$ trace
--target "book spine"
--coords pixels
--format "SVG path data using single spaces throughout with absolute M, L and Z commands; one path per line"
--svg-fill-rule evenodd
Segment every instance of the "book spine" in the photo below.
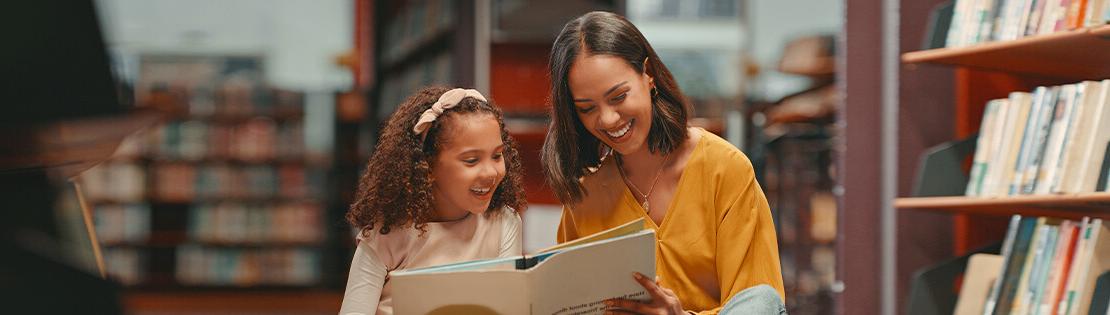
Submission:
M 1007 232 L 1002 245 L 1001 254 L 1003 258 L 1002 266 L 998 275 L 992 286 L 983 310 L 983 315 L 991 315 L 994 311 L 1002 290 L 1003 281 L 1008 273 L 1009 263 L 1013 258 L 1015 239 L 1019 229 L 1022 217 L 1019 215 L 1012 215 Z

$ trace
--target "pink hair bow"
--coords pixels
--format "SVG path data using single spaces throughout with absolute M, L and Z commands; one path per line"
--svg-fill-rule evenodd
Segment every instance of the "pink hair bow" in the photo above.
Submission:
M 446 110 L 455 106 L 463 99 L 467 97 L 471 97 L 481 101 L 485 102 L 486 98 L 479 92 L 473 89 L 467 89 L 457 88 L 448 91 L 441 95 L 437 102 L 432 105 L 430 109 L 424 111 L 413 128 L 414 133 L 426 137 L 426 132 L 431 126 L 434 121 Z

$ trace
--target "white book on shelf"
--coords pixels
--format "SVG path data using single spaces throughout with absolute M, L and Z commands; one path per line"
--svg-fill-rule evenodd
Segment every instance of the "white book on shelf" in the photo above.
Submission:
M 1001 109 L 1006 101 L 1006 99 L 996 99 L 988 102 L 985 108 L 976 144 L 976 148 L 973 159 L 973 164 L 970 173 L 965 195 L 970 196 L 976 196 L 980 194 L 981 186 L 984 177 L 988 167 L 992 139 L 997 132 L 995 126 L 1000 119 L 998 119 Z
M 1083 253 L 1088 242 L 1086 237 L 1092 221 L 1090 217 L 1085 217 L 1077 224 L 1078 233 L 1075 240 L 1075 247 L 1069 267 L 1069 274 L 1065 280 L 1065 284 L 1060 294 L 1062 295 L 1056 309 L 1053 314 L 1060 315 L 1066 315 L 1071 299 L 1072 294 L 1069 292 L 1074 290 L 1079 277 L 1077 275 L 1078 269 L 1082 264 L 1079 258 Z
M 1106 17 L 1099 12 L 1103 12 L 1104 5 L 1108 0 L 1088 0 L 1084 18 L 1082 24 L 1085 27 L 1089 27 L 1104 24 L 1106 21 Z
M 1054 97 L 1057 93 L 1058 87 L 1043 87 L 1037 87 L 1034 93 L 1034 98 L 1031 109 L 1025 123 L 1026 125 L 1021 136 L 1017 157 L 1014 167 L 1014 173 L 1009 179 L 1009 184 L 1004 195 L 1019 195 L 1021 190 L 1021 186 L 1024 181 L 1024 176 L 1036 149 L 1039 145 L 1036 140 L 1041 133 L 1042 122 L 1049 113 L 1046 113 L 1046 108 L 1055 104 Z
M 1059 0 L 1035 0 L 1034 6 L 1029 9 L 1027 22 L 1018 37 L 1029 36 L 1038 34 L 1042 19 L 1049 7 L 1051 2 L 1055 2 Z
M 1081 84 L 1072 84 L 1062 89 L 1062 102 L 1058 102 L 1053 115 L 1050 130 L 1041 162 L 1030 188 L 1034 194 L 1050 194 L 1051 178 L 1055 177 L 1058 170 L 1058 165 L 1065 146 L 1068 140 L 1073 123 L 1077 105 L 1077 101 L 1084 91 Z
M 1057 166 L 1057 171 L 1050 180 L 1049 192 L 1058 193 L 1075 192 L 1069 183 L 1077 174 L 1081 161 L 1082 152 L 1089 138 L 1093 137 L 1093 123 L 1097 106 L 1097 102 L 1101 94 L 1101 83 L 1094 81 L 1079 82 L 1079 88 L 1082 92 L 1081 96 L 1077 98 L 1074 118 Z
M 1014 172 L 1016 162 L 1027 120 L 1031 110 L 1033 95 L 1026 92 L 1011 92 L 1010 97 L 1010 109 L 1007 114 L 1007 119 L 1003 128 L 1004 132 L 998 153 L 991 162 L 998 167 L 991 168 L 998 171 L 990 174 L 987 187 L 989 191 L 985 196 L 1006 196 L 1008 192 L 1008 187 Z
M 974 0 L 956 0 L 956 4 L 953 10 L 953 13 L 947 35 L 945 45 L 947 47 L 957 47 L 962 46 L 960 39 L 961 29 L 963 26 L 964 21 L 963 20 L 967 14 L 967 8 Z
M 987 148 L 985 159 L 985 167 L 977 187 L 977 196 L 993 196 L 995 191 L 994 186 L 1001 171 L 1002 160 L 998 156 L 1002 154 L 1004 141 L 1009 135 L 1009 130 L 1013 128 L 1009 121 L 1018 109 L 1010 98 L 1000 99 L 998 109 L 993 120 L 989 138 L 986 144 Z
M 1095 281 L 1098 276 L 1110 268 L 1110 231 L 1102 219 L 1092 219 L 1089 228 L 1085 231 L 1083 253 L 1077 251 L 1075 259 L 1081 261 L 1074 273 L 1076 277 L 1073 288 L 1069 288 L 1067 299 L 1067 314 L 1082 314 L 1088 310 L 1091 302 Z
M 1048 237 L 1049 230 L 1047 218 L 1040 217 L 1037 222 L 1036 231 L 1030 244 L 1030 249 L 1027 254 L 1026 263 L 1022 270 L 1017 292 L 1012 303 L 1011 314 L 1025 314 L 1026 309 L 1032 296 L 1038 272 L 1042 263 L 1042 258 Z
M 1039 315 L 1050 315 L 1054 303 L 1059 300 L 1062 291 L 1061 287 L 1066 281 L 1068 263 L 1069 256 L 1075 242 L 1075 238 L 1076 222 L 1068 220 L 1061 223 L 1059 229 L 1059 234 L 1056 248 L 1054 252 L 1050 270 L 1045 285 L 1045 290 L 1038 307 L 1034 314 Z
M 1013 24 L 1011 33 L 1008 39 L 1012 40 L 1020 38 L 1025 36 L 1025 33 L 1031 17 L 1037 5 L 1046 0 L 1022 0 L 1018 11 L 1016 11 L 1015 23 Z
M 1100 169 L 1107 144 L 1110 140 L 1110 79 L 1100 81 L 1100 93 L 1097 98 L 1094 109 L 1091 113 L 1092 117 L 1090 136 L 1085 143 L 1080 143 L 1078 162 L 1078 168 L 1069 182 L 1070 186 L 1065 186 L 1066 192 L 1073 193 L 1094 192 Z

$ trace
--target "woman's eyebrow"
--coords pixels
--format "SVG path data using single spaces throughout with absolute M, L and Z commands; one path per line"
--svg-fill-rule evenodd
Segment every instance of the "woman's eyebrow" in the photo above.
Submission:
M 603 95 L 608 95 L 612 93 L 612 92 L 628 83 L 628 81 L 623 81 L 608 89 Z M 592 100 L 588 99 L 575 99 L 572 101 L 577 102 L 588 102 Z

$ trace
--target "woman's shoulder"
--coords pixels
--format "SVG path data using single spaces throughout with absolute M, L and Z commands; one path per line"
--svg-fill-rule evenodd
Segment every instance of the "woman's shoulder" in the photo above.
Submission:
M 711 132 L 699 128 L 701 132 L 701 137 L 699 145 L 697 149 L 703 155 L 703 159 L 712 163 L 710 164 L 723 171 L 732 173 L 735 172 L 744 172 L 751 171 L 753 167 L 751 161 L 742 151 L 726 140 Z

